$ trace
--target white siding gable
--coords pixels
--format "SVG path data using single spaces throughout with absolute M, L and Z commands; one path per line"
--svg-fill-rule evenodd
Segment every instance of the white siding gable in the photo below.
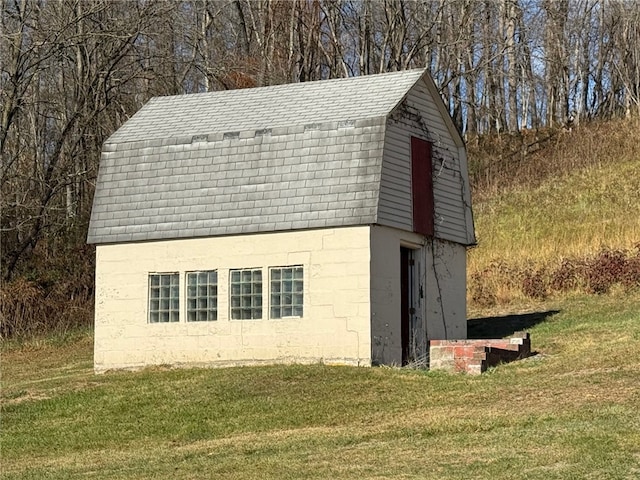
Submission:
M 405 99 L 396 108 L 387 121 L 378 212 L 378 224 L 413 231 L 411 157 L 411 137 L 413 136 L 432 142 L 432 152 L 435 226 L 435 237 L 467 245 L 475 243 L 471 213 L 468 176 L 464 149 L 457 133 L 452 133 L 452 124 L 442 114 L 441 99 L 434 97 L 429 84 L 422 79 L 408 93 Z

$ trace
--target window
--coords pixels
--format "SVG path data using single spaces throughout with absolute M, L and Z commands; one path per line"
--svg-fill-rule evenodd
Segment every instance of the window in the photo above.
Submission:
M 149 275 L 149 323 L 179 322 L 179 273 L 156 273 Z
M 303 317 L 303 289 L 304 285 L 303 276 L 303 266 L 293 266 L 289 267 L 272 268 L 270 271 L 270 298 L 271 318 L 298 317 Z
M 244 269 L 242 270 L 230 270 L 230 307 L 231 319 L 258 319 L 262 318 L 262 269 Z
M 188 272 L 186 277 L 187 281 L 187 321 L 191 322 L 200 321 L 213 321 L 217 320 L 217 271 L 208 271 Z

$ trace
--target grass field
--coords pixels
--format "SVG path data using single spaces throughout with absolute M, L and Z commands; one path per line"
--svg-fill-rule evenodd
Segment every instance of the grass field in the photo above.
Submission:
M 176 370 L 150 369 L 135 373 L 110 373 L 96 377 L 91 370 L 91 337 L 87 332 L 57 343 L 49 340 L 5 347 L 2 357 L 2 478 L 128 478 L 242 478 L 416 478 L 631 479 L 640 478 L 640 294 L 622 297 L 577 297 L 546 307 L 559 311 L 531 329 L 536 358 L 500 366 L 479 377 L 397 369 L 314 366 L 290 366 Z

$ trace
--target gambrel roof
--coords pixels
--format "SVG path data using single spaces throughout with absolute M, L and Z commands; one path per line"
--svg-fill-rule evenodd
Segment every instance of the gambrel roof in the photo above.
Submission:
M 414 85 L 427 74 L 422 69 L 376 75 L 238 90 L 153 98 L 104 144 L 88 236 L 89 243 L 106 243 L 222 235 L 377 223 L 377 218 L 386 120 Z

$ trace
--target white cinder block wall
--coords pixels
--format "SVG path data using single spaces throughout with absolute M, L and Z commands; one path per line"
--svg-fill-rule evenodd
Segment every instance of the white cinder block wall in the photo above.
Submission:
M 427 319 L 426 328 L 428 339 L 467 339 L 466 292 L 466 247 L 457 243 L 437 239 L 433 239 L 433 242 L 429 241 L 425 250 L 425 278 L 427 302 L 426 319 Z
M 384 226 L 372 226 L 371 233 L 371 312 L 372 358 L 373 363 L 401 365 L 402 361 L 401 323 L 401 301 L 400 248 L 404 247 L 414 250 L 415 265 L 412 270 L 415 276 L 414 289 L 416 325 L 415 332 L 417 355 L 426 353 L 428 339 L 465 339 L 467 334 L 466 315 L 466 248 L 462 245 L 438 239 L 427 239 L 420 235 Z
M 95 328 L 95 353 L 94 364 L 96 372 L 119 368 L 136 368 L 159 364 L 216 366 L 284 362 L 319 362 L 364 365 L 371 365 L 370 230 L 369 226 L 208 238 L 105 245 L 97 245 Z M 302 318 L 269 319 L 268 267 L 304 266 L 304 313 Z M 229 320 L 229 270 L 237 268 L 263 268 L 263 318 L 259 320 Z M 206 322 L 186 322 L 186 271 L 218 270 L 218 320 Z M 176 323 L 148 323 L 148 273 L 180 273 L 180 321 Z

